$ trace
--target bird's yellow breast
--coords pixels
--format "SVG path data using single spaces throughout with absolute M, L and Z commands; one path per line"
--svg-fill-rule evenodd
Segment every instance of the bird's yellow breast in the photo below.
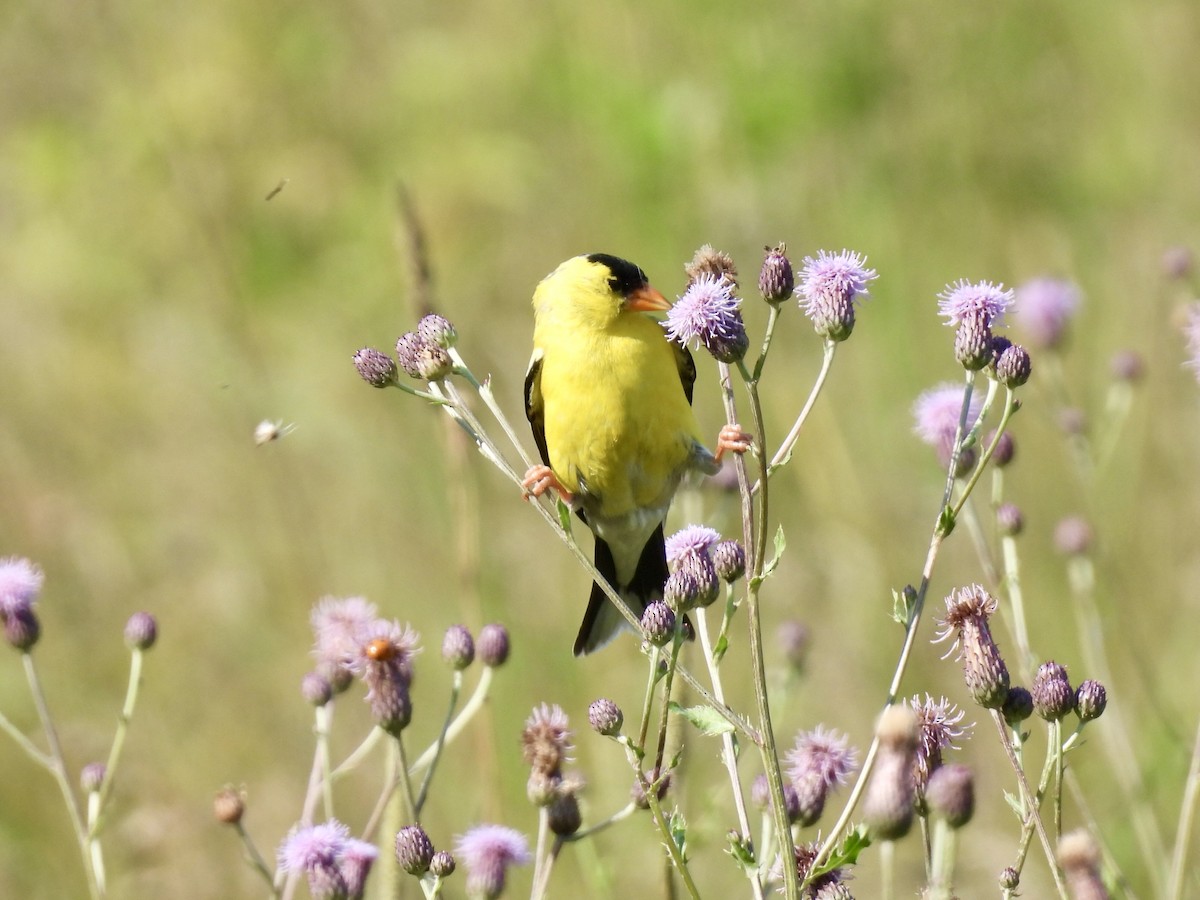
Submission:
M 591 515 L 604 519 L 619 519 L 641 511 L 660 522 L 699 439 L 694 415 L 684 393 L 674 354 L 659 324 L 643 314 L 625 313 L 601 329 L 577 328 L 549 317 L 539 320 L 534 343 L 543 350 L 541 381 L 546 445 L 551 467 L 567 489 L 580 494 Z

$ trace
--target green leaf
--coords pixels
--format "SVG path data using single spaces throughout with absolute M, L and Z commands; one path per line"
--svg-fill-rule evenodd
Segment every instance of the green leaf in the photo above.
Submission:
M 757 861 L 754 855 L 752 845 L 735 830 L 730 830 L 727 835 L 729 846 L 727 851 L 744 870 L 748 872 L 757 868 Z
M 809 872 L 808 879 L 812 879 L 835 869 L 856 864 L 859 854 L 872 844 L 866 825 L 860 825 L 850 832 L 840 845 L 832 852 L 829 859 L 822 865 Z
M 955 515 L 951 506 L 947 505 L 942 510 L 938 520 L 937 527 L 938 534 L 943 538 L 951 534 L 954 529 L 956 522 Z
M 728 649 L 729 643 L 727 635 L 722 634 L 714 646 L 713 653 L 715 661 L 719 663 L 723 658 Z
M 672 838 L 679 850 L 684 862 L 688 862 L 687 849 L 687 824 L 685 818 L 677 807 L 672 813 L 668 821 L 668 827 Z
M 783 552 L 786 547 L 786 539 L 781 525 L 779 525 L 776 532 L 773 543 L 774 549 L 774 555 L 772 559 L 765 564 L 762 575 L 764 579 L 770 575 L 778 565 Z
M 702 705 L 685 708 L 673 700 L 669 706 L 670 711 L 680 715 L 701 731 L 704 735 L 715 736 L 732 732 L 735 727 L 721 713 L 711 706 Z
M 1019 797 L 1006 790 L 1003 793 L 1005 800 L 1010 808 L 1016 815 L 1018 819 L 1023 822 L 1025 817 Z
M 559 498 L 556 502 L 556 509 L 558 516 L 560 525 L 565 533 L 570 536 L 572 533 L 572 520 L 570 508 Z
M 892 590 L 893 604 L 893 619 L 906 629 L 911 623 L 915 608 L 917 597 L 916 591 L 908 584 L 902 591 Z

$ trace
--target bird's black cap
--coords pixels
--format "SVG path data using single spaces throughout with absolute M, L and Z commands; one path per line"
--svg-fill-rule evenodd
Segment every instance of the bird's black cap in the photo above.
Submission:
M 634 264 L 624 259 L 606 253 L 594 253 L 587 256 L 589 262 L 600 264 L 608 268 L 611 274 L 609 280 L 615 292 L 623 296 L 627 296 L 634 291 L 648 284 L 648 279 L 644 271 Z

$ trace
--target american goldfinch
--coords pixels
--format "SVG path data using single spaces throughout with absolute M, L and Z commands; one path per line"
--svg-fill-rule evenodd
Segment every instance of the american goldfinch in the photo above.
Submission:
M 595 534 L 595 565 L 639 616 L 649 602 L 660 598 L 668 575 L 663 524 L 678 485 L 689 469 L 714 474 L 725 451 L 745 452 L 751 439 L 735 426 L 723 428 L 715 455 L 702 444 L 690 403 L 696 370 L 689 350 L 668 340 L 660 323 L 646 314 L 671 308 L 638 266 L 612 255 L 597 253 L 568 259 L 538 285 L 533 298 L 535 315 L 534 348 L 525 383 L 526 412 L 544 465 L 531 468 L 523 481 L 527 493 L 538 496 L 553 487 Z M 617 634 L 626 621 L 595 583 L 573 650 L 577 657 L 600 648 Z

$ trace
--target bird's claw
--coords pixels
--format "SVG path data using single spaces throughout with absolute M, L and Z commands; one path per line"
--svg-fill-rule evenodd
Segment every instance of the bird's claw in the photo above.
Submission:
M 726 424 L 719 432 L 715 457 L 719 462 L 725 452 L 731 452 L 741 455 L 753 449 L 753 436 L 742 430 L 738 424 Z
M 566 504 L 570 505 L 574 498 L 572 494 L 564 488 L 550 467 L 543 465 L 531 467 L 526 473 L 521 483 L 524 490 L 524 499 L 536 498 L 541 496 L 551 489 L 555 490 Z

